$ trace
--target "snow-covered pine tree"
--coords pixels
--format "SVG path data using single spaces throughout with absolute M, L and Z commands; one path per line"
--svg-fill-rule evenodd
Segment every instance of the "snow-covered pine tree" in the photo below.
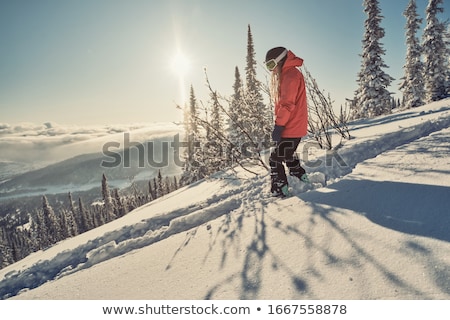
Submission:
M 148 183 L 148 190 L 150 201 L 152 201 L 156 199 L 156 196 L 155 191 L 152 186 L 152 180 L 149 180 Z
M 106 216 L 104 208 L 104 206 L 96 205 L 91 205 L 90 208 L 89 212 L 91 213 L 93 224 L 93 228 L 96 228 L 106 223 Z
M 242 109 L 240 110 L 244 119 L 244 126 L 247 130 L 252 140 L 257 144 L 264 142 L 270 141 L 270 128 L 274 124 L 270 123 L 271 115 L 271 109 L 264 103 L 261 91 L 261 84 L 257 79 L 257 74 L 256 70 L 257 64 L 255 56 L 253 37 L 250 25 L 248 25 L 247 54 L 246 60 L 247 64 L 245 69 L 246 73 L 245 103 Z
M 158 170 L 157 181 L 157 190 L 156 188 L 157 194 L 158 199 L 166 194 L 166 189 L 165 185 L 161 172 L 161 170 Z
M 425 69 L 424 75 L 426 95 L 426 102 L 436 101 L 444 98 L 447 94 L 446 81 L 447 72 L 446 61 L 447 48 L 444 40 L 445 24 L 438 19 L 438 14 L 444 12 L 444 8 L 442 6 L 444 0 L 429 0 L 426 10 L 426 26 L 422 36 L 423 40 L 422 46 L 423 50 Z
M 44 222 L 47 232 L 47 245 L 53 244 L 61 240 L 62 240 L 61 233 L 61 227 L 59 222 L 53 209 L 49 203 L 47 198 L 44 194 L 43 199 L 43 218 Z
M 75 236 L 79 234 L 78 227 L 78 223 L 77 225 L 76 218 L 77 214 L 73 204 L 73 200 L 71 192 L 68 193 L 69 202 L 69 206 L 68 210 L 63 210 L 61 214 L 65 213 L 65 218 L 67 226 L 67 233 L 69 237 Z
M 105 174 L 103 174 L 102 177 L 102 195 L 104 203 L 104 208 L 103 206 L 104 212 L 105 222 L 109 222 L 115 219 L 116 217 L 114 208 L 115 208 L 113 201 Z
M 66 239 L 72 236 L 70 233 L 70 230 L 68 226 L 67 217 L 67 210 L 63 208 L 59 212 L 59 219 L 60 227 L 61 240 Z
M 390 112 L 391 100 L 391 94 L 387 89 L 394 79 L 382 70 L 388 67 L 381 57 L 386 53 L 380 41 L 385 36 L 385 31 L 380 25 L 382 18 L 378 0 L 364 0 L 364 11 L 367 15 L 365 22 L 365 31 L 362 42 L 362 47 L 363 51 L 361 55 L 362 60 L 361 69 L 357 76 L 358 88 L 355 94 L 355 100 L 353 106 L 353 118 L 372 117 L 388 113 Z
M 120 196 L 119 191 L 116 187 L 113 192 L 114 194 L 114 198 L 116 205 L 116 215 L 117 217 L 121 217 L 127 214 L 127 209 L 121 197 Z
M 170 178 L 171 177 L 167 176 L 165 178 L 165 184 L 164 182 L 165 188 L 165 194 L 169 194 L 170 193 L 173 191 L 174 191 L 171 181 L 170 182 Z
M 154 177 L 153 180 L 153 189 L 155 194 L 155 198 L 153 199 L 157 199 L 159 197 L 158 192 L 158 185 L 156 177 Z
M 69 206 L 69 208 L 68 208 L 72 213 L 74 216 L 75 218 L 76 214 L 76 213 L 73 200 L 72 194 L 70 191 L 68 194 Z
M 21 247 L 20 242 L 17 236 L 19 234 L 16 232 L 9 234 L 9 241 L 8 241 L 10 244 L 13 261 L 17 261 L 21 259 Z
M 34 241 L 35 239 L 36 245 L 36 249 L 38 250 L 43 249 L 49 246 L 49 242 L 47 236 L 47 228 L 45 224 L 45 221 L 42 210 L 36 210 L 36 211 L 34 215 L 35 217 L 33 225 L 32 223 L 33 228 L 32 230 Z
M 173 190 L 175 191 L 179 189 L 179 185 L 178 180 L 176 176 L 174 176 L 173 178 L 172 187 L 173 185 Z
M 29 255 L 33 250 L 33 244 L 31 240 L 31 236 L 30 231 L 25 228 L 19 228 L 13 231 L 10 235 L 10 239 L 9 241 L 11 245 L 13 258 L 14 261 L 18 261 Z
M 34 252 L 39 250 L 40 248 L 40 243 L 38 238 L 37 237 L 37 233 L 36 231 L 38 227 L 37 226 L 37 217 L 35 213 L 34 215 L 30 213 L 28 214 L 30 226 L 29 230 L 30 234 L 31 248 L 31 252 Z M 37 210 L 33 211 L 36 212 L 37 212 Z
M 193 86 L 191 84 L 190 90 L 190 94 L 189 105 L 187 106 L 187 110 L 185 114 L 185 131 L 191 135 L 198 136 L 199 132 L 198 118 L 199 114 L 197 109 L 197 101 L 194 90 Z
M 426 9 L 426 26 L 423 35 L 423 50 L 425 69 L 424 77 L 426 93 L 426 101 L 427 103 L 445 98 L 447 95 L 447 89 L 446 78 L 448 73 L 447 64 L 447 49 L 444 37 L 446 27 L 444 22 L 440 22 L 437 15 L 444 12 L 443 6 L 443 0 L 430 0 Z
M 91 215 L 90 214 L 85 207 L 81 197 L 78 200 L 78 210 L 80 218 L 80 223 L 79 232 L 81 233 L 85 232 L 94 228 L 94 226 Z
M 416 0 L 410 0 L 408 5 L 403 14 L 406 18 L 406 47 L 407 45 L 406 61 L 404 67 L 404 76 L 400 85 L 400 90 L 403 91 L 403 99 L 404 103 L 403 108 L 407 109 L 423 105 L 425 97 L 424 78 L 424 66 L 421 59 L 422 49 L 417 33 L 422 22 L 417 12 Z
M 228 145 L 226 152 L 227 164 L 232 165 L 237 161 L 242 160 L 241 148 L 249 138 L 243 132 L 245 121 L 242 110 L 245 110 L 245 91 L 238 66 L 236 66 L 234 75 L 235 79 L 233 86 L 233 93 L 229 102 L 226 122 Z
M 211 91 L 209 104 L 210 116 L 209 122 L 206 129 L 211 129 L 207 131 L 206 142 L 203 147 L 203 161 L 206 167 L 206 171 L 208 175 L 219 171 L 223 169 L 224 163 L 222 155 L 223 151 L 222 150 L 224 143 L 224 139 L 226 136 L 222 111 L 217 91 Z
M 0 229 L 0 269 L 1 269 L 14 262 L 13 257 L 12 259 L 11 249 L 6 236 L 6 231 L 4 227 L 3 227 L 1 228 Z
M 232 143 L 234 148 L 235 148 L 243 144 L 243 136 L 241 128 L 243 122 L 242 115 L 242 110 L 244 107 L 244 102 L 243 98 L 244 94 L 244 89 L 239 69 L 236 65 L 234 74 L 235 80 L 233 86 L 233 94 L 231 97 L 228 114 L 229 114 L 229 118 L 227 120 L 227 124 L 228 140 Z
M 185 107 L 184 117 L 185 133 L 185 142 L 187 139 L 188 145 L 183 157 L 184 161 L 183 173 L 180 179 L 180 185 L 187 185 L 203 178 L 204 177 L 204 173 L 200 165 L 201 155 L 201 151 L 197 144 L 200 140 L 200 130 L 201 126 L 197 103 L 197 102 L 193 86 L 191 84 L 190 93 L 189 105 Z M 156 186 L 153 190 L 157 191 Z

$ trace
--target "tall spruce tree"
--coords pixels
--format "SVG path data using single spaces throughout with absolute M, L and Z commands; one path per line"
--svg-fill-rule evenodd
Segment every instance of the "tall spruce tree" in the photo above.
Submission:
M 160 195 L 158 193 L 158 185 L 156 177 L 154 177 L 153 180 L 153 188 L 155 195 L 155 199 L 157 199 Z
M 210 117 L 208 127 L 213 130 L 207 130 L 206 142 L 203 148 L 203 159 L 206 169 L 207 175 L 212 174 L 222 169 L 224 164 L 224 160 L 222 156 L 223 152 L 223 143 L 226 136 L 224 125 L 223 114 L 219 99 L 218 93 L 215 91 L 210 92 L 210 101 L 209 105 L 210 111 Z
M 109 222 L 115 219 L 116 218 L 115 211 L 115 207 L 108 184 L 105 174 L 103 174 L 102 177 L 102 194 L 104 205 L 103 207 L 104 211 L 105 222 Z
M 243 122 L 241 109 L 243 109 L 243 85 L 239 69 L 236 65 L 235 70 L 235 80 L 233 86 L 233 94 L 231 98 L 229 109 L 227 123 L 228 137 L 229 141 L 236 147 L 242 145 L 243 139 L 241 127 Z
M 201 155 L 199 143 L 201 138 L 200 135 L 200 129 L 201 125 L 199 115 L 197 101 L 193 87 L 191 84 L 190 93 L 189 105 L 185 106 L 184 120 L 185 130 L 185 141 L 187 140 L 188 144 L 184 154 L 184 164 L 182 177 L 180 179 L 180 185 L 187 185 L 203 178 L 204 174 L 200 164 L 201 160 Z M 157 194 L 157 189 L 155 186 L 154 190 Z M 156 194 L 156 197 L 160 196 Z
M 253 37 L 250 25 L 248 25 L 247 49 L 246 68 L 245 67 L 246 76 L 245 106 L 241 110 L 243 119 L 245 119 L 243 125 L 248 131 L 253 143 L 263 142 L 269 140 L 269 128 L 272 124 L 269 124 L 270 115 L 270 111 L 268 107 L 263 101 L 263 97 L 261 91 L 261 84 L 257 79 L 257 74 L 256 70 L 257 64 L 255 56 Z
M 124 202 L 120 196 L 119 191 L 116 187 L 113 192 L 114 196 L 114 200 L 116 205 L 116 211 L 115 213 L 117 217 L 121 217 L 125 215 L 127 213 L 127 209 L 124 203 Z
M 67 219 L 68 215 L 68 211 L 66 209 L 62 208 L 59 212 L 59 220 L 61 228 L 60 227 L 61 233 L 61 239 L 65 239 L 73 236 L 69 227 L 69 224 Z
M 43 220 L 47 233 L 47 245 L 53 244 L 61 240 L 62 240 L 60 223 L 53 209 L 49 203 L 47 197 L 44 195 L 42 199 L 43 201 Z
M 214 130 L 209 130 L 209 136 L 207 136 L 207 140 L 209 141 L 224 137 L 225 136 L 223 120 L 223 116 L 220 104 L 219 99 L 218 93 L 215 91 L 210 94 L 211 99 L 210 100 L 210 106 L 211 114 L 209 124 Z
M 199 132 L 198 117 L 199 116 L 196 95 L 195 97 L 195 92 L 193 86 L 191 85 L 190 89 L 190 93 L 189 106 L 188 104 L 187 109 L 185 112 L 185 132 L 190 135 L 198 136 Z
M 13 233 L 14 252 L 15 258 L 16 256 L 16 261 L 20 260 L 27 256 L 32 252 L 34 251 L 33 246 L 34 248 L 34 245 L 31 238 L 31 231 L 26 228 L 19 228 L 21 229 L 17 230 Z
M 424 75 L 426 94 L 426 102 L 430 102 L 439 100 L 445 98 L 447 94 L 447 85 L 446 80 L 448 72 L 446 59 L 448 52 L 444 36 L 445 36 L 446 27 L 444 22 L 440 22 L 437 15 L 444 12 L 443 6 L 443 0 L 430 0 L 426 9 L 426 26 L 423 35 L 423 50 L 425 69 L 426 71 Z
M 388 67 L 381 57 L 386 53 L 380 41 L 385 36 L 385 31 L 380 25 L 383 17 L 380 9 L 378 0 L 364 0 L 364 11 L 367 15 L 365 22 L 365 31 L 362 42 L 362 47 L 363 51 L 361 55 L 362 60 L 361 69 L 357 76 L 358 88 L 356 92 L 355 99 L 353 106 L 353 117 L 356 118 L 368 117 L 368 118 L 388 113 L 390 112 L 391 100 L 391 94 L 387 89 L 394 79 L 382 70 Z
M 152 180 L 149 180 L 148 183 L 148 190 L 150 201 L 152 201 L 156 199 L 156 193 L 152 186 Z
M 78 200 L 78 210 L 80 218 L 80 226 L 79 231 L 80 233 L 85 232 L 94 228 L 94 224 L 91 216 L 87 209 L 86 209 L 82 200 L 81 197 Z
M 173 178 L 172 187 L 173 185 L 173 190 L 175 191 L 179 189 L 179 184 L 178 180 L 176 176 L 174 176 Z
M 424 66 L 421 59 L 422 49 L 417 33 L 422 22 L 417 12 L 416 0 L 411 0 L 403 13 L 407 20 L 405 30 L 406 28 L 406 47 L 407 45 L 406 61 L 404 67 L 404 77 L 399 89 L 403 91 L 403 107 L 407 109 L 423 105 L 425 97 L 424 79 Z
M 35 223 L 33 223 L 33 238 L 35 239 L 36 243 L 36 249 L 40 250 L 45 248 L 49 246 L 51 244 L 50 243 L 47 236 L 48 233 L 44 218 L 43 211 L 41 210 L 36 210 L 35 215 Z
M 61 214 L 65 214 L 66 225 L 67 229 L 67 233 L 69 237 L 75 236 L 79 234 L 77 219 L 76 220 L 77 214 L 75 208 L 73 204 L 73 200 L 71 192 L 68 193 L 69 203 L 69 207 L 67 211 L 66 210 L 62 210 Z

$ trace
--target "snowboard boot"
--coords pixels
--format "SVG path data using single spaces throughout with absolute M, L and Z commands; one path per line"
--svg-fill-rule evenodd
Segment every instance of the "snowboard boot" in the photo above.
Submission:
M 286 161 L 286 165 L 288 166 L 290 175 L 296 177 L 301 181 L 305 183 L 310 183 L 310 182 L 309 178 L 304 169 L 300 164 L 300 160 L 296 157 L 294 157 L 294 158 L 288 161 Z
M 287 181 L 285 181 L 277 179 L 273 179 L 272 182 L 271 189 L 271 193 L 273 197 L 284 197 L 282 198 L 289 196 L 289 192 L 288 185 Z

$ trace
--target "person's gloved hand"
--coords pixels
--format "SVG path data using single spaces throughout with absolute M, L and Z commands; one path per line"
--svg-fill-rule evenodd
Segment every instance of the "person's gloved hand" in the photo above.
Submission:
M 275 125 L 272 134 L 272 140 L 277 143 L 279 143 L 281 140 L 281 136 L 284 129 L 284 126 Z

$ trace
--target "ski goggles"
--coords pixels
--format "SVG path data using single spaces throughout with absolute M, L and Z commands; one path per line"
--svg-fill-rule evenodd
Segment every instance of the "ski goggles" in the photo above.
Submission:
M 265 62 L 265 64 L 267 68 L 269 71 L 273 71 L 277 66 L 280 61 L 286 56 L 287 52 L 286 48 L 279 56 L 274 59 L 271 59 Z

